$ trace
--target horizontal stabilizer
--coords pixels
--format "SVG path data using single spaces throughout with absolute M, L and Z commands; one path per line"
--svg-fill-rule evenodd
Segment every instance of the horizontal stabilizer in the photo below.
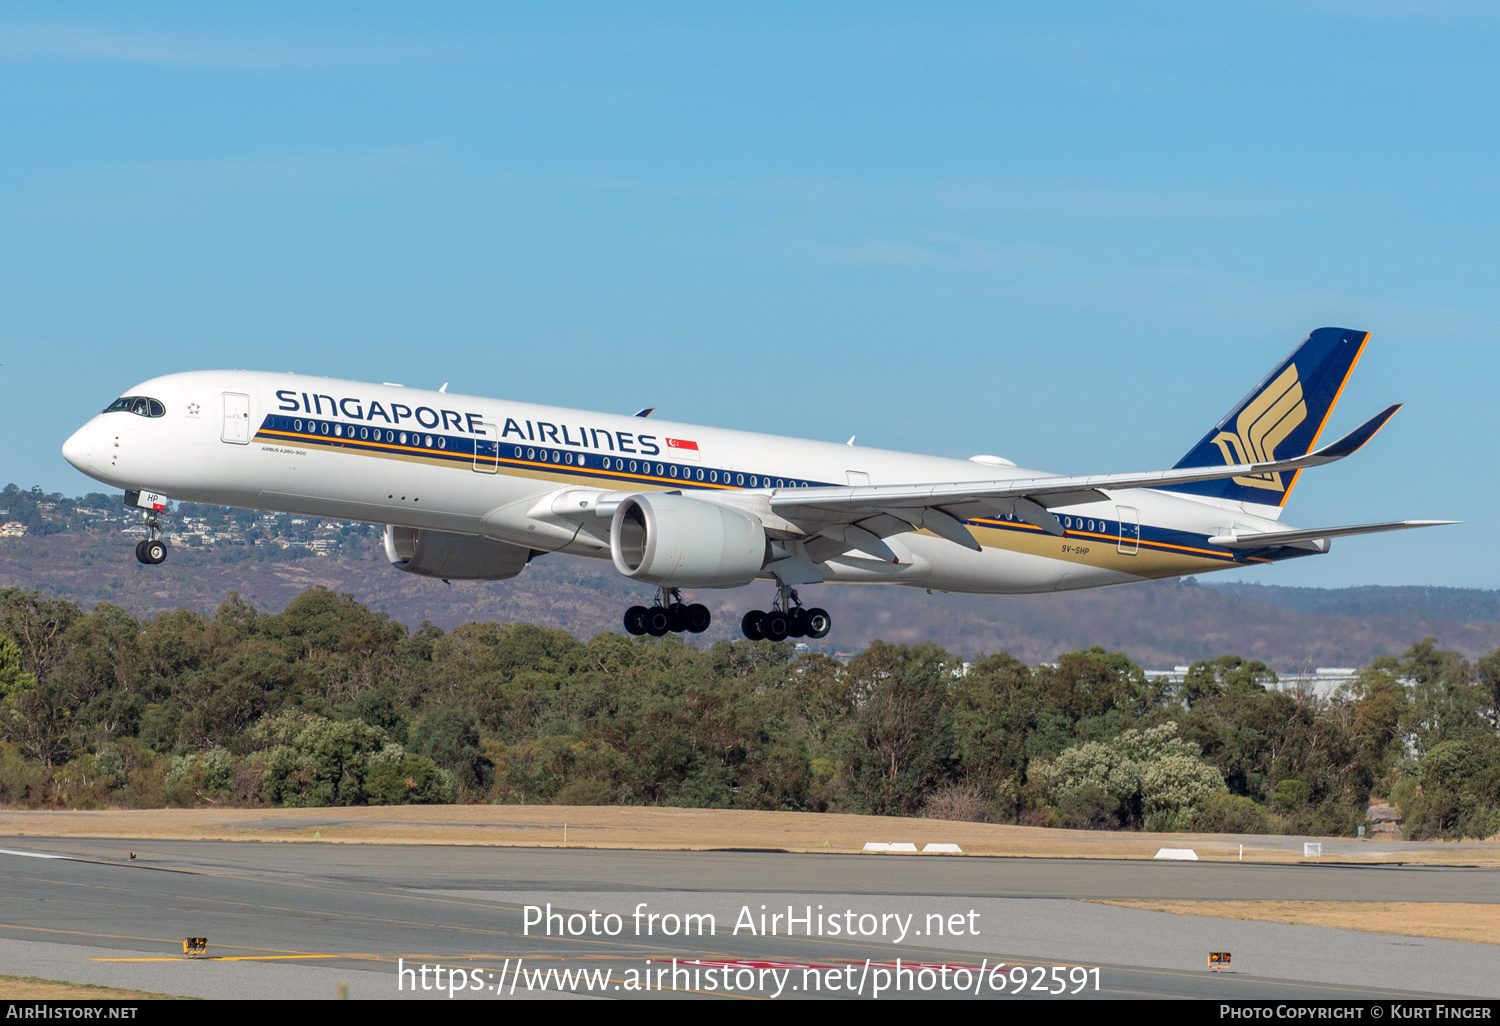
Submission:
M 1331 538 L 1461 523 L 1457 521 L 1435 520 L 1410 520 L 1406 521 L 1324 528 L 1252 533 L 1236 532 L 1208 538 L 1208 544 L 1231 548 L 1259 548 L 1300 543 Z

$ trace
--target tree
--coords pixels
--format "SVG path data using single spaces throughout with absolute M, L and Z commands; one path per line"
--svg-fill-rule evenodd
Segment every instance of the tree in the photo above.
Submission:
M 911 648 L 876 642 L 849 663 L 855 693 L 862 696 L 844 755 L 850 779 L 850 799 L 864 811 L 877 814 L 914 815 L 922 808 L 926 795 L 947 777 L 945 762 L 952 749 L 951 715 L 947 706 L 947 689 L 962 666 L 950 655 L 928 642 Z
M 18 645 L 8 637 L 0 636 L 0 702 L 6 701 L 22 692 L 35 689 L 35 675 L 23 671 L 21 667 L 21 651 Z
M 1178 724 L 1170 722 L 1144 730 L 1128 730 L 1106 743 L 1089 741 L 1064 750 L 1055 760 L 1039 762 L 1031 771 L 1033 781 L 1059 810 L 1067 825 L 1082 827 L 1144 826 L 1148 829 L 1172 830 L 1188 825 L 1196 811 L 1225 788 L 1222 774 L 1201 758 L 1197 746 L 1178 737 Z
M 1190 666 L 1181 685 L 1181 694 L 1185 704 L 1190 707 L 1205 698 L 1229 692 L 1252 693 L 1265 692 L 1267 684 L 1275 684 L 1279 678 L 1261 661 L 1247 661 L 1236 655 L 1226 655 L 1210 661 L 1199 661 Z
M 1471 837 L 1484 838 L 1500 832 L 1500 738 L 1490 735 L 1443 741 L 1434 746 L 1420 761 L 1415 789 L 1401 803 L 1406 820 L 1405 831 L 1409 838 Z
M 1486 706 L 1482 712 L 1493 729 L 1500 731 L 1500 648 L 1479 660 L 1476 665 L 1476 676 L 1485 693 Z

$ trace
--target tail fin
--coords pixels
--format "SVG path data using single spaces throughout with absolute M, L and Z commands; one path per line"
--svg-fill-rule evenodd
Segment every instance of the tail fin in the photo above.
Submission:
M 1369 338 L 1369 332 L 1324 327 L 1314 331 L 1174 466 L 1184 468 L 1267 461 L 1299 456 L 1313 450 Z M 1273 517 L 1286 502 L 1301 471 L 1288 474 L 1275 473 L 1185 484 L 1170 490 L 1225 501 L 1275 507 Z

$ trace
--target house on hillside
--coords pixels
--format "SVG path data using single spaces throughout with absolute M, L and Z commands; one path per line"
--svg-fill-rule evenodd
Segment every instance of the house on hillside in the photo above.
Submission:
M 27 525 L 17 521 L 9 521 L 0 526 L 0 537 L 23 537 L 27 532 Z

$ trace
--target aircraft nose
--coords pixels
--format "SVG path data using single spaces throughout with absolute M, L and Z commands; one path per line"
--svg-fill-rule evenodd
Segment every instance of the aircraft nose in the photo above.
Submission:
M 89 468 L 91 456 L 93 432 L 91 426 L 87 425 L 74 433 L 64 444 L 62 448 L 62 453 L 65 459 L 78 470 L 86 472 Z

